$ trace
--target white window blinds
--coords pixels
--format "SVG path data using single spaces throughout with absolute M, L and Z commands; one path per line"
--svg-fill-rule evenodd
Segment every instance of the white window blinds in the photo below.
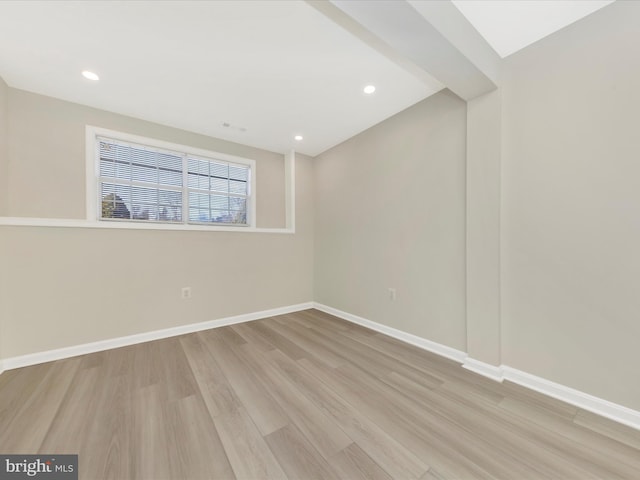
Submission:
M 188 157 L 188 188 L 189 222 L 208 222 L 246 224 L 249 171 L 248 167 L 228 164 L 200 158 Z
M 207 223 L 247 225 L 251 169 L 249 165 L 241 165 L 203 157 L 197 157 L 184 153 L 159 149 L 154 147 L 98 137 L 99 163 L 99 191 L 100 219 L 107 220 L 147 221 L 175 223 Z

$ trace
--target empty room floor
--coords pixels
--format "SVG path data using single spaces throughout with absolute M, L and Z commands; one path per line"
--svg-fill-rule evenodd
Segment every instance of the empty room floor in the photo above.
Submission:
M 640 432 L 507 382 L 499 384 L 465 370 L 460 365 L 389 337 L 314 310 L 300 312 L 8 371 L 0 375 L 0 453 L 79 454 L 79 479 L 91 479 L 317 479 L 601 479 L 640 479 Z

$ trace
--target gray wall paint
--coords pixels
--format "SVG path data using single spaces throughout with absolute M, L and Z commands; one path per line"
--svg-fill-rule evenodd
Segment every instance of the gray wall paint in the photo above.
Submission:
M 640 411 L 640 384 L 637 380 L 640 298 L 639 292 L 640 264 L 640 150 L 638 113 L 640 109 L 640 2 L 617 2 L 507 59 L 504 90 L 505 160 L 503 168 L 503 363 Z
M 312 166 L 309 157 L 299 156 L 296 165 L 296 234 L 290 234 L 29 227 L 0 226 L 0 280 L 4 279 L 0 309 L 0 352 L 6 358 L 117 337 L 311 301 L 313 273 L 313 227 Z M 284 156 L 28 93 L 9 89 L 11 215 L 46 217 L 82 218 L 84 214 L 84 128 L 88 124 L 253 158 L 257 162 L 259 226 L 279 227 L 284 225 Z M 182 286 L 192 286 L 193 297 L 187 301 L 179 299 Z
M 341 310 L 459 349 L 465 350 L 465 146 L 466 104 L 450 92 L 444 90 L 317 157 L 314 162 L 316 213 L 315 234 L 315 300 Z M 388 287 L 397 288 L 397 301 L 389 301 Z

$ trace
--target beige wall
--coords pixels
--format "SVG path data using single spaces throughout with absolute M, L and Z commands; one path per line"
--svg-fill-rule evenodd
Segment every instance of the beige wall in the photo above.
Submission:
M 258 227 L 284 227 L 284 159 L 283 155 L 148 122 L 16 89 L 9 89 L 8 102 L 10 119 L 9 134 L 9 159 L 8 216 L 55 218 L 86 218 L 85 197 L 85 126 L 90 125 L 239 156 L 256 160 Z
M 2 291 L 0 351 L 5 358 L 117 337 L 311 301 L 313 297 L 313 188 L 311 159 L 299 155 L 296 166 L 296 191 L 297 229 L 295 234 L 172 231 L 1 226 L 0 231 L 0 264 L 7 279 Z M 281 155 L 181 131 L 21 91 L 9 89 L 10 136 L 10 216 L 83 218 L 84 212 L 84 126 L 88 124 L 253 158 L 257 161 L 258 197 L 258 227 L 284 227 L 284 161 Z M 182 286 L 192 286 L 193 297 L 187 301 L 179 299 Z
M 503 224 L 503 360 L 505 364 L 635 409 L 640 409 L 640 384 L 638 380 L 638 341 L 640 337 L 640 248 L 640 150 L 638 113 L 640 109 L 640 2 L 617 2 L 507 59 L 504 89 Z
M 465 164 L 466 104 L 449 91 L 443 91 L 408 109 L 317 157 L 314 162 L 314 173 L 316 198 L 315 301 L 465 351 Z M 397 288 L 397 301 L 390 301 L 388 287 Z
M 501 99 L 501 92 L 496 90 L 469 101 L 467 105 L 466 225 L 466 264 L 467 352 L 471 358 L 496 366 L 501 364 L 500 284 L 500 214 L 501 208 L 500 187 L 502 126 Z
M 8 109 L 8 105 L 7 100 L 9 88 L 0 76 L 0 216 L 4 215 L 6 210 L 7 195 L 8 153 L 7 149 L 8 143 L 7 139 Z M 7 273 L 3 261 L 3 253 L 5 250 L 3 239 L 0 235 L 0 371 L 2 371 L 2 360 L 4 357 L 3 344 L 3 320 L 6 316 L 6 290 L 5 286 Z
M 7 202 L 8 176 L 8 99 L 9 87 L 0 76 L 0 216 L 5 215 Z

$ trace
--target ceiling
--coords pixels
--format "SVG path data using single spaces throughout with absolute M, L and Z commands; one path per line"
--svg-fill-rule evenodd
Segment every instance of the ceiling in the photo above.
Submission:
M 613 2 L 615 0 L 519 0 L 515 1 L 495 0 L 451 0 L 454 4 L 481 34 L 498 54 L 503 58 L 539 40 Z
M 410 62 L 403 62 L 360 26 L 331 18 L 316 1 L 283 0 L 203 1 L 59 1 L 0 1 L 0 75 L 10 86 L 186 130 L 279 152 L 293 149 L 314 156 L 441 90 L 446 85 Z M 608 3 L 608 1 L 496 2 L 454 0 L 454 4 L 502 57 Z M 511 43 L 504 43 L 506 37 L 515 38 L 522 29 L 513 19 L 491 24 L 488 19 L 499 19 L 528 3 L 546 4 L 545 27 Z M 390 9 L 400 3 L 356 0 L 372 10 L 385 3 Z M 81 70 L 94 70 L 101 78 L 96 83 L 81 77 Z M 362 88 L 370 83 L 376 86 L 375 94 L 365 95 Z M 573 10 L 572 17 L 564 4 L 590 4 Z M 562 21 L 547 21 L 562 10 Z M 538 23 L 529 12 L 525 22 Z M 304 136 L 302 141 L 293 140 L 295 135 Z

